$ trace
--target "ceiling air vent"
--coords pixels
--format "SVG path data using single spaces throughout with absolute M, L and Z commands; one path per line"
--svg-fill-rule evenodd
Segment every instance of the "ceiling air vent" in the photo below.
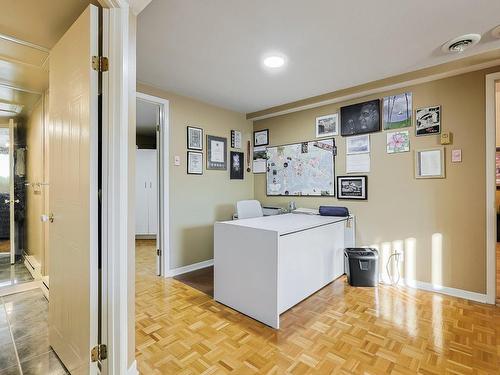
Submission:
M 479 34 L 468 34 L 455 38 L 449 41 L 442 46 L 442 51 L 446 53 L 461 53 L 466 49 L 476 44 L 480 41 L 481 37 Z

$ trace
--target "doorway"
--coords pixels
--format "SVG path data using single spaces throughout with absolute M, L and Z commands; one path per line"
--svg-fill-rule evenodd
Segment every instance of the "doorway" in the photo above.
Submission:
M 136 107 L 136 150 L 135 197 L 136 229 L 135 233 L 136 239 L 136 264 L 137 272 L 147 275 L 165 276 L 168 269 L 169 250 L 168 241 L 169 237 L 168 216 L 168 102 L 164 99 L 137 92 Z

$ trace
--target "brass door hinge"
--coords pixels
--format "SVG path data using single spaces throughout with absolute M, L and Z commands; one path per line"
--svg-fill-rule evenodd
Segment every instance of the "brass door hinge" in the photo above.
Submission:
M 157 249 L 157 256 L 161 256 L 161 250 L 159 249 Z
M 107 346 L 103 344 L 100 344 L 92 348 L 91 353 L 91 361 L 94 362 L 101 361 L 107 359 Z
M 109 68 L 109 62 L 107 57 L 101 56 L 93 56 L 92 59 L 92 68 L 97 71 L 100 72 L 107 72 Z

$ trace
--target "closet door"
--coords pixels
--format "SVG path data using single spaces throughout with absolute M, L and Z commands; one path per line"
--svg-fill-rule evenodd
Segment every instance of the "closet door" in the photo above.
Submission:
M 158 172 L 157 163 L 157 150 L 147 150 L 147 163 L 148 179 L 147 183 L 148 199 L 148 234 L 155 235 L 157 234 L 158 218 L 158 185 L 157 176 Z
M 136 202 L 135 200 L 136 210 L 135 208 L 136 216 L 136 234 L 139 235 L 148 234 L 148 196 L 149 186 L 147 182 L 147 177 L 148 173 L 147 168 L 147 157 L 146 150 L 137 149 L 136 152 L 136 188 L 135 194 Z

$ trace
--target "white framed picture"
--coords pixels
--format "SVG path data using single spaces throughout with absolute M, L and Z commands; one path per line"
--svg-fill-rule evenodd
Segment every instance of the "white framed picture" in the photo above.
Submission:
M 408 130 L 401 130 L 403 131 L 390 132 L 386 133 L 387 137 L 386 149 L 388 154 L 400 153 L 405 152 L 410 152 L 410 138 Z
M 438 147 L 434 148 L 415 150 L 415 178 L 419 179 L 434 178 L 445 178 L 444 147 Z
M 203 150 L 203 129 L 195 127 L 189 126 L 187 128 L 187 147 L 188 149 L 197 150 Z
M 316 137 L 318 138 L 325 137 L 334 136 L 339 134 L 338 129 L 338 113 L 327 115 L 324 116 L 316 117 Z
M 365 134 L 367 135 L 354 136 L 346 138 L 346 154 L 348 155 L 368 153 L 370 152 L 370 138 L 369 134 Z
M 187 154 L 187 173 L 189 174 L 202 175 L 203 173 L 203 153 L 201 152 L 188 151 Z

